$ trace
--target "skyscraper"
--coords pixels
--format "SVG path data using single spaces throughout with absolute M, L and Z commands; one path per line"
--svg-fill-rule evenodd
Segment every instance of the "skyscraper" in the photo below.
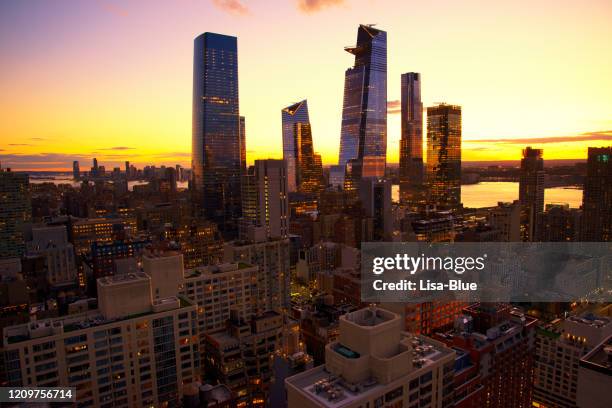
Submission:
M 583 196 L 583 219 L 581 235 L 583 241 L 612 241 L 612 146 L 608 147 L 588 147 L 587 175 L 585 181 Z
M 521 227 L 521 236 L 523 241 L 533 241 L 537 235 L 536 231 L 538 222 L 537 219 L 544 210 L 544 164 L 542 156 L 543 152 L 542 149 L 534 149 L 530 147 L 526 147 L 523 151 L 523 157 L 521 160 L 521 164 L 519 184 L 519 201 L 522 206 Z
M 404 202 L 418 200 L 417 196 L 423 184 L 423 163 L 422 144 L 423 106 L 421 100 L 421 96 L 420 73 L 409 72 L 401 75 L 401 134 L 399 158 L 400 162 L 400 199 Z
M 287 172 L 284 160 L 269 160 L 256 160 L 254 164 L 249 170 L 249 174 L 243 176 L 242 187 L 242 213 L 245 229 L 251 226 L 264 228 L 266 237 L 274 238 L 287 237 L 288 233 L 288 223 Z M 246 231 L 241 230 L 241 235 Z
M 213 33 L 203 33 L 194 40 L 193 114 L 192 119 L 192 162 L 196 203 L 200 206 L 204 216 L 218 223 L 223 233 L 230 234 L 236 229 L 232 222 L 240 216 L 240 201 L 241 147 L 238 84 L 237 38 Z
M 73 179 L 76 181 L 80 180 L 80 169 L 79 162 L 77 161 L 73 161 Z
M 427 108 L 427 179 L 429 191 L 429 198 L 431 202 L 441 207 L 455 207 L 461 205 L 461 135 L 462 131 L 461 112 L 461 107 L 443 103 Z
M 246 154 L 246 138 L 245 117 L 240 115 L 239 120 L 240 146 L 240 158 L 241 170 L 242 174 L 245 174 L 247 169 Z
M 318 160 L 314 151 L 311 126 L 309 119 L 307 100 L 302 101 L 291 105 L 282 110 L 283 154 L 283 158 L 287 164 L 288 184 L 290 192 L 297 191 L 311 193 L 319 190 L 321 182 L 321 170 L 320 155 Z
M 31 218 L 31 203 L 29 193 L 29 178 L 27 174 L 23 173 L 15 173 L 9 170 L 0 169 L 0 258 L 21 257 L 25 251 L 24 230 L 25 225 Z
M 345 50 L 355 56 L 355 62 L 353 67 L 346 70 L 345 75 L 344 95 L 339 160 L 339 165 L 346 166 L 349 161 L 358 161 L 351 166 L 353 186 L 357 184 L 357 180 L 363 177 L 380 177 L 384 176 L 386 162 L 387 120 L 387 49 L 386 32 L 375 28 L 370 25 L 359 25 L 356 46 L 346 47 Z

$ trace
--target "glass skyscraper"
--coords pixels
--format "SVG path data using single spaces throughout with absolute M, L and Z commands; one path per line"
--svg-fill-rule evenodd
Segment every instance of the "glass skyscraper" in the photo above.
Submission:
M 544 171 L 543 150 L 528 147 L 523 150 L 523 157 L 521 160 L 521 166 L 519 182 L 519 201 L 522 207 L 521 216 L 521 233 L 523 241 L 531 241 L 535 240 L 538 234 L 537 228 L 540 216 L 544 211 Z
M 239 112 L 238 79 L 237 38 L 213 33 L 204 33 L 194 40 L 193 116 L 192 121 L 192 162 L 195 199 L 204 216 L 218 223 L 221 230 L 227 233 L 234 229 L 232 224 L 240 215 L 241 210 L 240 199 L 240 177 L 242 168 L 241 123 Z
M 421 86 L 419 73 L 410 72 L 401 75 L 401 133 L 399 157 L 400 163 L 400 199 L 404 202 L 413 202 L 419 199 L 418 195 L 421 190 L 423 183 L 423 157 L 422 150 L 423 146 L 422 142 L 423 136 L 423 107 L 421 99 Z
M 311 125 L 309 119 L 307 100 L 302 101 L 291 105 L 282 110 L 283 154 L 283 159 L 287 162 L 288 188 L 290 192 L 298 191 L 308 193 L 316 192 L 320 187 L 321 175 L 322 170 L 321 167 L 320 156 L 315 154 L 313 145 Z
M 429 191 L 429 201 L 443 208 L 458 207 L 461 203 L 461 136 L 462 130 L 460 106 L 445 104 L 440 104 L 427 108 L 427 180 Z
M 386 160 L 387 124 L 387 49 L 386 32 L 367 25 L 360 25 L 358 29 L 357 42 L 355 46 L 344 49 L 355 56 L 354 66 L 345 72 L 345 82 L 339 160 L 339 165 L 344 166 L 348 163 L 352 173 L 350 177 L 355 181 L 363 177 L 379 177 L 384 176 Z

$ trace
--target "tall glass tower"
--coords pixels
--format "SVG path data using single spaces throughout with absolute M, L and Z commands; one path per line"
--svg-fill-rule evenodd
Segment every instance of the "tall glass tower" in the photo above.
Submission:
M 356 46 L 346 47 L 345 50 L 355 56 L 354 66 L 345 72 L 345 80 L 339 161 L 339 165 L 351 168 L 355 174 L 350 175 L 355 180 L 364 177 L 384 177 L 386 161 L 387 120 L 387 49 L 386 32 L 375 28 L 369 25 L 359 25 Z
M 237 38 L 213 33 L 203 33 L 194 40 L 194 60 L 192 134 L 192 160 L 194 195 L 196 201 L 202 211 L 203 215 L 219 224 L 220 230 L 231 235 L 236 220 L 240 217 L 241 208 L 240 201 L 241 147 L 238 84 Z
M 288 192 L 298 191 L 306 193 L 311 193 L 316 192 L 320 188 L 321 174 L 322 170 L 320 160 L 315 153 L 313 145 L 311 125 L 309 119 L 307 99 L 284 108 L 281 112 L 282 118 L 283 146 L 283 159 L 287 162 L 288 176 Z
M 422 141 L 423 137 L 423 107 L 421 99 L 421 86 L 419 73 L 410 72 L 401 75 L 401 133 L 399 157 L 400 163 L 400 197 L 403 202 L 411 202 L 418 201 L 418 196 L 423 184 L 423 156 L 422 151 L 423 145 Z
M 462 127 L 460 106 L 445 104 L 441 104 L 427 108 L 427 179 L 429 190 L 429 199 L 432 203 L 444 208 L 452 208 L 461 205 L 461 141 Z

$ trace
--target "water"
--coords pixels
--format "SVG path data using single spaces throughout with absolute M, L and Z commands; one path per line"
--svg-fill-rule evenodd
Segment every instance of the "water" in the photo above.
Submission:
M 519 182 L 481 182 L 476 184 L 462 185 L 461 194 L 462 202 L 465 207 L 476 208 L 489 207 L 496 206 L 498 202 L 510 202 L 519 198 Z M 582 203 L 582 189 L 571 187 L 554 187 L 545 190 L 545 204 L 552 203 L 567 203 L 572 208 L 578 208 Z M 399 185 L 393 185 L 392 192 L 392 197 L 394 201 L 399 201 Z
M 477 208 L 496 206 L 498 202 L 509 202 L 518 199 L 519 191 L 518 182 L 481 182 L 476 184 L 463 185 L 461 194 L 464 207 Z M 569 204 L 571 208 L 578 208 L 582 203 L 582 189 L 573 187 L 554 187 L 545 190 L 545 203 L 565 203 Z M 52 176 L 48 178 L 42 178 L 30 177 L 30 183 L 37 184 L 47 182 L 51 182 L 55 184 L 69 184 L 75 187 L 79 186 L 81 182 L 75 182 L 68 174 Z M 392 190 L 392 197 L 394 201 L 399 201 L 399 185 L 393 185 Z M 131 191 L 134 185 L 142 185 L 148 183 L 145 181 L 141 181 L 136 180 L 128 182 L 128 189 Z M 178 189 L 187 188 L 187 182 L 178 182 L 177 185 Z
M 42 178 L 33 176 L 30 176 L 29 182 L 32 184 L 52 183 L 57 185 L 62 184 L 68 184 L 75 188 L 80 186 L 81 182 L 79 181 L 75 181 L 71 176 L 67 175 L 56 175 Z M 139 185 L 144 185 L 148 184 L 148 181 L 138 180 L 128 181 L 128 190 L 132 191 L 134 186 Z M 184 189 L 188 187 L 188 183 L 179 181 L 177 184 L 177 189 Z

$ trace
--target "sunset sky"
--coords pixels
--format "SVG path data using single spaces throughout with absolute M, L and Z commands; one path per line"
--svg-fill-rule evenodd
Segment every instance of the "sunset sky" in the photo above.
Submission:
M 20 169 L 68 169 L 76 158 L 86 170 L 95 155 L 107 168 L 125 160 L 139 164 L 190 164 L 193 38 L 207 30 L 239 37 L 240 114 L 246 117 L 248 159 L 282 157 L 281 108 L 302 99 L 308 99 L 315 147 L 327 164 L 336 163 L 339 143 L 344 72 L 354 61 L 342 48 L 355 42 L 358 23 L 374 23 L 388 33 L 388 159 L 397 163 L 400 132 L 399 113 L 393 109 L 400 97 L 400 73 L 412 71 L 421 72 L 424 106 L 443 101 L 463 106 L 463 160 L 518 160 L 521 148 L 528 144 L 544 148 L 545 159 L 586 158 L 586 146 L 612 145 L 612 2 L 608 0 L 519 0 L 502 2 L 486 0 L 440 0 L 433 2 L 405 0 L 228 0 L 122 1 L 4 0 L 0 2 L 0 159 L 2 166 Z

